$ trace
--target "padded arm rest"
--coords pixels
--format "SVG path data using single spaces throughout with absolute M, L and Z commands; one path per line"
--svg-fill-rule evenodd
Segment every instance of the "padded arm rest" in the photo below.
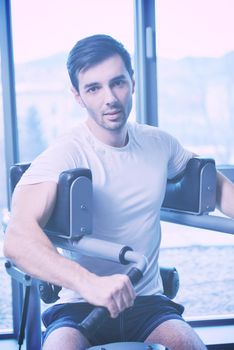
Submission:
M 59 178 L 56 203 L 51 218 L 44 229 L 50 236 L 54 235 L 67 238 L 78 238 L 86 234 L 91 234 L 92 230 L 92 180 L 91 171 L 88 169 L 81 169 L 77 168 L 62 172 Z
M 190 159 L 183 174 L 180 178 L 169 180 L 167 184 L 165 197 L 162 205 L 162 209 L 165 210 L 184 212 L 199 215 L 215 210 L 216 200 L 216 169 L 214 159 L 208 159 L 195 157 Z
M 65 171 L 60 174 L 57 192 L 56 204 L 51 217 L 44 229 L 49 236 L 53 236 L 54 235 L 67 238 L 78 238 L 86 234 L 90 234 L 92 231 L 92 178 L 91 171 L 88 169 L 77 168 Z M 25 164 L 16 164 L 10 168 L 10 178 L 11 192 L 13 192 L 16 185 L 25 171 L 29 168 L 30 163 Z

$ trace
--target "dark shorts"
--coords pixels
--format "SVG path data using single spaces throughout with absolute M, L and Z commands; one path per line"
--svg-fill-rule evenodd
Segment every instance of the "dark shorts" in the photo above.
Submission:
M 181 316 L 184 310 L 183 306 L 172 301 L 164 295 L 159 295 L 155 296 L 140 296 L 136 298 L 134 306 L 124 311 L 116 319 L 110 318 L 103 322 L 94 335 L 90 336 L 85 335 L 92 346 L 106 343 L 121 342 L 143 342 L 156 327 L 168 320 L 175 319 L 184 320 Z M 56 329 L 62 327 L 71 327 L 79 330 L 79 324 L 90 312 L 93 308 L 93 306 L 87 303 L 68 303 L 66 304 L 60 304 L 52 306 L 43 313 L 42 318 L 46 331 L 43 338 L 45 340 L 48 335 Z

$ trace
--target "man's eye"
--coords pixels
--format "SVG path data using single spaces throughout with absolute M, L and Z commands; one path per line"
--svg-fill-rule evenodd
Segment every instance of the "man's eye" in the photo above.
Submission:
M 99 87 L 94 86 L 96 87 L 91 87 L 86 91 L 89 93 L 93 93 L 97 92 L 98 88 Z
M 118 80 L 114 82 L 114 85 L 119 87 L 123 86 L 125 82 L 123 81 L 125 80 Z

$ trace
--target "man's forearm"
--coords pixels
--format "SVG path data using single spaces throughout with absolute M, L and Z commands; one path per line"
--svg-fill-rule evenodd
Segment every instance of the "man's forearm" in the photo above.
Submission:
M 19 234 L 20 230 L 19 225 L 11 224 L 6 232 L 4 253 L 10 259 L 20 268 L 32 276 L 69 289 L 79 293 L 86 301 L 92 304 L 107 307 L 112 317 L 117 317 L 119 313 L 128 307 L 132 306 L 135 298 L 135 293 L 132 284 L 127 276 L 118 274 L 105 277 L 98 276 L 88 271 L 77 263 L 60 255 L 40 228 L 34 224 L 29 227 L 28 225 L 23 234 Z
M 50 282 L 51 283 L 65 287 L 73 290 L 79 292 L 79 285 L 84 281 L 82 281 L 89 272 L 83 268 L 77 263 L 66 258 L 59 254 L 58 252 L 43 232 L 40 227 L 35 224 L 22 228 L 21 229 L 19 224 L 11 224 L 6 233 L 4 247 L 4 254 L 16 264 L 21 269 L 33 277 Z M 24 233 L 19 234 L 20 231 Z

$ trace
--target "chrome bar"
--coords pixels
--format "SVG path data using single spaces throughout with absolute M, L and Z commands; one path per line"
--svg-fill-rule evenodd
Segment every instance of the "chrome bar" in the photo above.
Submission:
M 160 216 L 162 221 L 164 221 L 178 224 L 183 225 L 204 229 L 216 231 L 230 234 L 234 234 L 234 219 L 219 216 L 211 215 L 196 215 L 181 213 L 172 212 L 172 211 L 161 210 Z

